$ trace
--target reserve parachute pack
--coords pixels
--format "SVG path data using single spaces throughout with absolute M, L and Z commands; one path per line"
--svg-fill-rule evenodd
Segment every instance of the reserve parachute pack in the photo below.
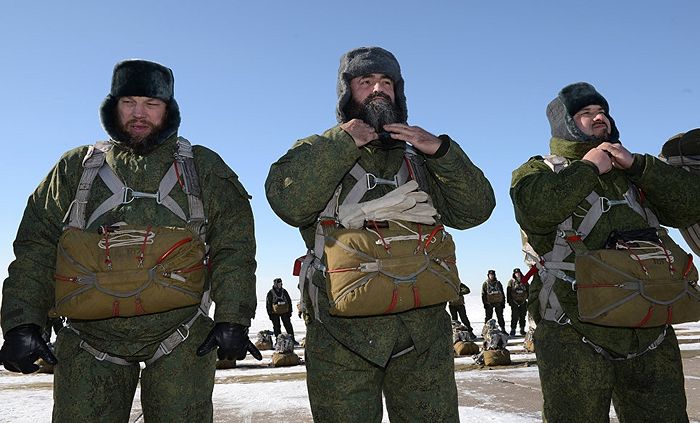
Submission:
M 589 208 L 578 227 L 574 229 L 571 216 L 558 226 L 556 239 L 552 251 L 542 255 L 534 251 L 523 234 L 526 262 L 539 272 L 543 284 L 539 294 L 540 314 L 543 319 L 563 323 L 569 319 L 564 313 L 553 289 L 555 281 L 560 280 L 570 284 L 577 294 L 579 321 L 614 327 L 654 327 L 700 320 L 700 291 L 698 287 L 698 273 L 689 254 L 685 253 L 670 237 L 665 229 L 660 227 L 654 213 L 640 203 L 638 189 L 632 184 L 622 200 L 611 200 L 593 192 L 586 197 Z M 612 207 L 623 205 L 630 207 L 644 218 L 651 227 L 641 230 L 611 233 L 605 249 L 588 250 L 583 242 L 600 218 Z M 545 161 L 556 173 L 567 165 L 566 159 L 558 156 L 546 156 Z M 576 253 L 574 263 L 564 261 L 572 252 Z M 575 272 L 575 279 L 568 275 L 565 271 Z
M 680 167 L 690 172 L 697 173 L 700 178 L 700 128 L 675 136 L 671 138 L 664 144 L 660 155 L 660 159 L 673 166 Z M 687 244 L 697 256 L 700 256 L 700 222 L 699 222 L 679 230 Z
M 358 163 L 349 172 L 357 181 L 340 205 L 338 201 L 343 186 L 338 186 L 335 193 L 318 219 L 314 249 L 308 253 L 301 267 L 300 284 L 302 292 L 307 281 L 312 304 L 319 301 L 318 290 L 313 283 L 314 271 L 325 272 L 325 287 L 331 315 L 344 317 L 385 315 L 446 302 L 457 298 L 460 282 L 456 265 L 455 246 L 451 236 L 433 217 L 438 213 L 432 206 L 429 196 L 417 182 L 416 170 L 408 154 L 394 179 L 381 179 L 363 169 Z M 359 203 L 365 193 L 381 184 L 393 185 L 394 189 L 379 199 Z
M 512 297 L 516 304 L 521 305 L 527 301 L 528 297 L 528 286 L 516 280 L 512 287 L 511 293 Z
M 494 305 L 498 305 L 504 302 L 505 297 L 503 291 L 499 287 L 497 281 L 493 281 L 497 283 L 491 284 L 486 281 L 486 300 L 487 304 Z
M 280 296 L 277 295 L 274 289 L 272 289 L 272 307 L 274 315 L 283 315 L 291 312 L 291 303 L 287 302 L 283 292 Z
M 76 196 L 66 216 L 68 222 L 58 244 L 55 279 L 55 305 L 51 313 L 69 318 L 90 320 L 117 317 L 126 317 L 149 314 L 200 304 L 207 289 L 207 248 L 204 240 L 205 220 L 198 178 L 194 165 L 191 146 L 183 137 L 177 140 L 178 149 L 173 163 L 161 181 L 157 193 L 143 193 L 126 186 L 105 161 L 105 154 L 113 145 L 102 141 L 91 147 L 83 161 L 83 171 Z M 96 230 L 86 230 L 96 219 L 113 208 L 141 198 L 150 199 L 170 210 L 186 222 L 183 227 L 133 226 L 122 222 L 101 226 Z M 86 222 L 85 211 L 92 184 L 97 175 L 114 194 L 98 206 Z M 189 218 L 169 194 L 178 183 L 187 195 L 190 214 Z

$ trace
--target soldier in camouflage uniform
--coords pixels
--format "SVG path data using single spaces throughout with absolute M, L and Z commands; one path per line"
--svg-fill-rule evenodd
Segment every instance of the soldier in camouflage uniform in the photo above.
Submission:
M 523 281 L 523 276 L 519 268 L 515 268 L 513 271 L 512 276 L 507 285 L 506 299 L 511 309 L 511 330 L 510 335 L 515 337 L 517 325 L 520 324 L 520 334 L 525 336 L 525 326 L 527 310 L 527 298 L 529 287 L 527 281 Z M 518 298 L 518 291 L 523 292 L 524 299 Z
M 83 169 L 82 162 L 88 150 L 87 145 L 65 153 L 29 199 L 14 245 L 16 260 L 9 266 L 9 275 L 3 286 L 1 318 L 4 341 L 1 352 L 5 368 L 26 374 L 36 370 L 35 360 L 40 357 L 49 362 L 55 362 L 53 422 L 128 421 L 135 391 L 140 381 L 144 419 L 149 422 L 212 421 L 212 395 L 217 354 L 211 351 L 218 346 L 218 358 L 243 358 L 250 347 L 247 332 L 256 307 L 255 284 L 255 247 L 253 218 L 248 195 L 235 174 L 216 153 L 202 146 L 193 146 L 194 164 L 199 177 L 204 213 L 207 219 L 206 240 L 209 245 L 211 297 L 217 304 L 214 320 L 199 313 L 199 304 L 152 314 L 96 320 L 70 320 L 57 334 L 55 357 L 48 349 L 41 333 L 54 302 L 54 261 L 57 255 L 57 244 L 64 229 L 64 219 L 74 198 Z M 101 106 L 102 125 L 111 138 L 105 161 L 129 188 L 146 193 L 158 192 L 161 179 L 173 162 L 180 118 L 178 105 L 173 96 L 174 79 L 171 70 L 157 63 L 139 60 L 128 60 L 115 65 L 111 91 Z M 109 210 L 84 230 L 92 232 L 105 225 L 121 222 L 138 225 L 183 227 L 185 222 L 151 198 L 138 198 Z M 113 193 L 101 181 L 95 179 L 87 205 L 88 214 Z M 152 357 L 178 329 L 184 340 L 169 353 L 140 369 L 140 363 Z M 188 210 L 188 198 L 176 184 L 169 196 L 184 209 Z M 190 321 L 199 314 L 187 332 L 182 323 Z
M 485 312 L 485 317 L 484 322 L 487 322 L 492 319 L 494 311 L 495 311 L 500 328 L 503 333 L 507 333 L 505 326 L 504 314 L 505 302 L 506 299 L 504 289 L 501 282 L 497 280 L 495 270 L 489 270 L 487 273 L 487 279 L 483 282 L 481 292 L 482 302 Z M 499 300 L 493 300 L 494 296 L 498 296 Z
M 341 59 L 338 78 L 337 125 L 324 132 L 301 140 L 272 166 L 266 182 L 266 193 L 273 210 L 286 222 L 299 228 L 308 249 L 314 249 L 314 233 L 317 220 L 338 187 L 343 186 L 338 201 L 343 200 L 357 180 L 348 173 L 356 162 L 378 178 L 392 179 L 404 161 L 405 141 L 410 142 L 424 161 L 429 175 L 429 193 L 443 223 L 457 229 L 466 229 L 485 222 L 495 206 L 494 194 L 488 181 L 457 144 L 446 135 L 434 136 L 420 127 L 408 125 L 404 83 L 398 62 L 390 52 L 377 47 L 365 47 L 349 51 Z M 306 349 L 307 383 L 313 417 L 316 422 L 380 422 L 382 417 L 382 392 L 387 400 L 387 410 L 392 421 L 458 421 L 457 394 L 455 382 L 450 318 L 443 303 L 397 314 L 366 317 L 339 317 L 330 315 L 323 272 L 318 271 L 303 292 L 307 311 L 305 315 L 307 326 Z M 378 198 L 393 190 L 390 185 L 378 185 L 365 193 L 361 202 Z M 319 289 L 318 301 L 311 304 L 308 287 L 311 283 Z
M 578 317 L 577 296 L 570 283 L 558 277 L 552 287 L 563 314 L 552 313 L 557 308 L 545 292 L 540 275 L 535 275 L 530 292 L 529 311 L 537 324 L 534 341 L 544 399 L 543 412 L 545 422 L 608 422 L 611 400 L 620 422 L 688 422 L 682 365 L 678 343 L 672 327 L 629 328 L 602 326 L 581 322 Z M 590 205 L 584 200 L 592 191 L 612 201 L 621 199 L 632 183 L 644 192 L 644 205 L 652 209 L 662 224 L 677 227 L 696 221 L 700 212 L 696 204 L 700 189 L 684 170 L 674 168 L 647 154 L 631 154 L 619 141 L 619 134 L 605 99 L 588 83 L 575 83 L 564 88 L 546 109 L 552 133 L 550 153 L 565 158 L 568 165 L 558 173 L 554 172 L 541 156 L 535 156 L 513 172 L 510 194 L 514 205 L 516 218 L 534 250 L 540 256 L 552 250 L 560 223 L 572 215 L 575 229 Z M 621 201 L 604 213 L 584 240 L 588 249 L 601 249 L 612 230 L 631 230 L 649 227 L 648 221 Z M 572 252 L 564 262 L 573 262 L 575 256 Z M 566 270 L 567 277 L 575 277 L 575 272 Z

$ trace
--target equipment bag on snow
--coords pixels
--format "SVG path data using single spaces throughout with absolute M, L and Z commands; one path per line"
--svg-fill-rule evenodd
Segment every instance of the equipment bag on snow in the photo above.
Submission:
M 324 253 L 328 265 L 326 281 L 326 289 L 331 306 L 330 313 L 337 316 L 367 316 L 397 313 L 412 309 L 446 302 L 457 298 L 460 282 L 456 265 L 455 246 L 451 236 L 447 233 L 442 225 L 427 225 L 410 222 L 389 220 L 380 222 L 368 222 L 364 228 L 354 229 L 337 228 L 326 234 Z
M 187 229 L 165 227 L 109 226 L 94 232 L 70 228 L 63 233 L 59 241 L 56 261 L 54 314 L 74 319 L 100 319 L 114 317 L 125 317 L 162 312 L 178 308 L 199 304 L 205 289 L 206 258 L 205 245 L 198 235 Z
M 474 355 L 479 353 L 480 350 L 478 345 L 471 341 L 456 341 L 453 346 L 455 355 L 460 356 Z
M 575 253 L 576 283 L 579 317 L 581 321 L 607 326 L 626 327 L 652 327 L 700 320 L 700 289 L 698 285 L 698 272 L 692 261 L 692 255 L 686 253 L 671 239 L 664 228 L 648 228 L 650 229 L 611 234 L 608 244 L 611 248 L 595 250 L 588 250 L 578 235 L 571 235 L 566 238 Z
M 505 349 L 491 350 L 486 350 L 482 352 L 483 364 L 486 366 L 511 365 L 510 351 L 504 348 Z

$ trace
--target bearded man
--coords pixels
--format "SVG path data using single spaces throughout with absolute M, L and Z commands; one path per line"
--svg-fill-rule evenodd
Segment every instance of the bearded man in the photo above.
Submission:
M 170 68 L 145 60 L 126 60 L 115 65 L 111 89 L 100 109 L 101 121 L 111 140 L 74 149 L 64 154 L 29 199 L 14 245 L 15 257 L 3 286 L 1 321 L 4 338 L 0 356 L 7 370 L 25 373 L 36 371 L 38 357 L 55 364 L 53 422 L 128 421 L 136 387 L 140 384 L 144 421 L 213 421 L 212 395 L 218 346 L 218 358 L 243 359 L 247 351 L 260 356 L 246 334 L 256 308 L 253 218 L 248 195 L 235 174 L 214 151 L 192 144 L 177 135 L 180 119 L 179 107 L 174 98 L 174 78 Z M 59 329 L 53 351 L 42 334 L 48 316 L 66 318 L 66 326 Z M 213 321 L 207 313 L 212 299 L 217 305 Z
M 335 269 L 331 262 L 343 255 L 333 248 L 343 243 L 333 241 L 331 232 L 340 236 L 379 237 L 368 244 L 394 252 L 405 239 L 416 256 L 450 238 L 441 225 L 464 229 L 482 224 L 496 206 L 492 187 L 479 168 L 474 165 L 456 142 L 446 135 L 436 136 L 418 126 L 408 124 L 404 82 L 397 59 L 388 51 L 378 47 L 361 47 L 348 52 L 341 57 L 338 78 L 337 126 L 299 141 L 271 167 L 266 183 L 266 195 L 273 209 L 285 222 L 299 228 L 308 250 L 300 278 L 307 327 L 306 348 L 307 386 L 314 422 L 380 422 L 382 418 L 382 393 L 386 398 L 386 405 L 391 421 L 458 421 L 457 393 L 454 375 L 451 320 L 445 309 L 446 301 L 457 298 L 460 281 L 456 278 L 451 297 L 425 301 L 426 291 L 417 286 L 424 274 L 411 275 L 410 265 L 399 266 L 392 272 L 376 272 L 375 256 L 359 254 L 366 263 L 367 277 L 361 277 L 353 290 L 337 293 L 331 275 L 340 275 L 356 269 Z M 441 263 L 433 272 L 448 275 L 455 273 L 454 253 L 450 259 L 423 261 L 424 266 Z M 385 236 L 396 225 L 418 229 L 401 237 Z M 388 280 L 389 291 L 365 295 Z M 434 287 L 446 286 L 446 278 Z

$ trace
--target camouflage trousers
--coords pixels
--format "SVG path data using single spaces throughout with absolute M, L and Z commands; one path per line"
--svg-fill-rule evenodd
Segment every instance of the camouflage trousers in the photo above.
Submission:
M 61 330 L 57 336 L 56 347 L 57 364 L 54 371 L 54 398 L 53 423 L 98 422 L 128 422 L 136 389 L 140 381 L 143 416 L 145 422 L 211 422 L 213 418 L 212 396 L 217 353 L 213 351 L 205 357 L 198 357 L 195 353 L 213 325 L 210 318 L 199 317 L 190 330 L 189 337 L 169 354 L 160 358 L 152 364 L 141 370 L 139 362 L 129 366 L 100 361 L 79 346 L 80 340 L 76 334 L 68 329 Z
M 582 342 L 581 337 L 569 324 L 561 326 L 554 322 L 540 321 L 534 333 L 535 350 L 544 400 L 542 421 L 550 423 L 588 423 L 609 422 L 611 400 L 620 423 L 662 422 L 667 423 L 688 422 L 682 364 L 678 342 L 673 329 L 669 328 L 665 340 L 655 349 L 635 358 L 618 361 L 610 361 L 594 351 L 592 347 Z
M 451 334 L 447 331 L 426 351 L 419 354 L 414 350 L 390 360 L 385 367 L 375 365 L 348 349 L 332 337 L 320 322 L 312 322 L 307 325 L 306 349 L 307 387 L 314 423 L 349 422 L 363 423 L 382 422 L 382 392 L 385 396 L 387 411 L 392 422 L 458 422 L 458 402 L 454 371 L 454 359 Z M 414 343 L 405 331 L 403 338 L 398 340 L 396 351 L 401 351 Z

